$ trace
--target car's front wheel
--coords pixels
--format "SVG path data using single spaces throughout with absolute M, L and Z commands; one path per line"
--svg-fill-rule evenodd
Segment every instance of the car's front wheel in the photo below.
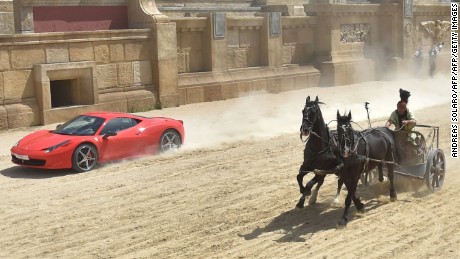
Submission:
M 178 132 L 174 130 L 170 129 L 171 130 L 166 130 L 162 135 L 160 139 L 159 146 L 159 152 L 161 153 L 166 152 L 170 150 L 175 150 L 179 149 L 182 143 L 181 138 Z
M 97 164 L 98 158 L 98 153 L 96 149 L 93 145 L 89 144 L 82 144 L 75 149 L 73 153 L 72 160 L 72 169 L 78 172 L 86 172 L 91 170 L 95 168 Z

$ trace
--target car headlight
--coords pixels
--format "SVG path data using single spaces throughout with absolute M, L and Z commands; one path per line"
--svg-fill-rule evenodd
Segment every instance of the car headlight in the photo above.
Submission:
M 67 144 L 70 143 L 70 140 L 65 140 L 67 141 L 64 141 L 60 143 L 50 147 L 43 149 L 45 153 L 48 153 L 53 151 L 58 148 Z

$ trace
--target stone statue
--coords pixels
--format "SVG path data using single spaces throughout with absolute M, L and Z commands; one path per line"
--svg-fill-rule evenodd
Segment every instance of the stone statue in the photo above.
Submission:
M 451 24 L 449 21 L 445 21 L 438 20 L 434 21 L 425 21 L 421 22 L 422 27 L 423 27 L 425 32 L 431 37 L 433 46 L 434 45 L 439 45 L 439 44 L 444 41 L 442 39 L 446 33 L 450 30 Z

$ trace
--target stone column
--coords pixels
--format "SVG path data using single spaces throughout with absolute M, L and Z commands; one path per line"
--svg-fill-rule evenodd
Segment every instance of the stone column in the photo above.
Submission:
M 129 17 L 129 24 L 130 28 L 152 28 L 151 44 L 152 62 L 152 76 L 157 106 L 162 107 L 174 107 L 179 106 L 178 77 L 177 58 L 177 45 L 176 24 L 170 21 L 169 17 L 161 13 L 156 6 L 155 0 L 131 0 L 128 7 Z
M 274 67 L 282 66 L 283 58 L 282 23 L 281 13 L 266 13 L 258 14 L 256 15 L 264 17 L 264 23 L 261 29 L 261 37 L 260 35 L 261 43 L 261 65 L 265 66 Z
M 227 41 L 226 18 L 226 13 L 207 13 L 205 14 L 199 14 L 198 17 L 207 17 L 207 24 L 206 28 L 204 32 L 203 40 L 204 46 L 204 56 L 205 68 L 207 71 L 218 72 L 225 72 L 228 70 L 227 53 Z

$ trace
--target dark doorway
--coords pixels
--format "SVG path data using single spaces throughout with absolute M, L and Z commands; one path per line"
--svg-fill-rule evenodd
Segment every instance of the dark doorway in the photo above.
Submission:
M 51 107 L 53 108 L 69 106 L 75 105 L 77 104 L 73 102 L 72 93 L 74 92 L 72 81 L 74 80 L 53 80 L 55 81 L 50 81 L 51 101 Z

